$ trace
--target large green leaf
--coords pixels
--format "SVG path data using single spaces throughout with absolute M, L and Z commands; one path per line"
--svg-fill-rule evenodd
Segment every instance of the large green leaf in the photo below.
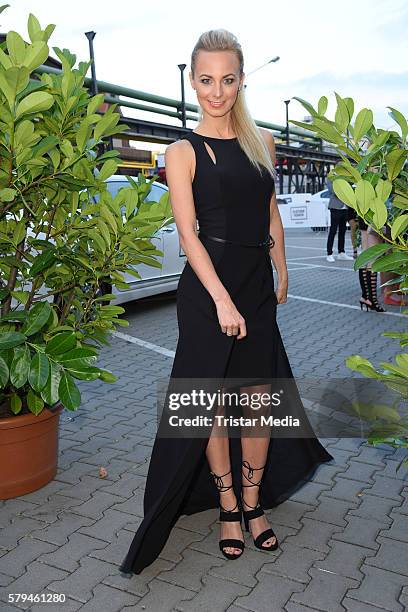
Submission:
M 76 347 L 77 339 L 74 332 L 63 332 L 62 333 L 56 334 L 48 343 L 46 347 L 46 353 L 52 356 L 57 355 L 64 354 Z
M 394 149 L 386 156 L 386 161 L 388 174 L 388 178 L 391 182 L 399 175 L 408 155 L 408 151 L 404 149 Z
M 9 369 L 7 364 L 5 360 L 0 356 L 0 388 L 4 388 L 6 385 L 8 381 L 9 377 Z
M 338 198 L 343 202 L 354 209 L 356 209 L 356 197 L 355 193 L 350 185 L 346 180 L 342 179 L 335 179 L 333 182 L 333 189 Z
M 356 199 L 360 210 L 364 215 L 370 208 L 371 201 L 375 198 L 375 192 L 373 187 L 369 181 L 362 179 L 357 182 L 355 192 Z
M 54 358 L 66 368 L 71 368 L 82 366 L 90 366 L 95 362 L 97 354 L 95 350 L 89 347 L 85 348 L 84 347 L 80 348 L 75 348 L 61 355 L 55 355 Z
M 29 373 L 31 357 L 29 348 L 26 346 L 22 347 L 16 347 L 14 351 L 14 357 L 11 365 L 10 372 L 10 380 L 15 388 L 21 388 L 27 381 Z
M 87 114 L 88 116 L 94 114 L 103 103 L 105 94 L 101 93 L 96 95 L 91 98 L 88 104 L 87 110 Z
M 391 228 L 391 236 L 393 240 L 403 232 L 408 226 L 408 214 L 401 214 L 399 217 L 395 218 Z
M 24 90 L 28 83 L 29 79 L 29 72 L 27 68 L 23 66 L 22 67 L 11 66 L 6 71 L 0 70 L 0 87 L 9 104 L 11 111 L 13 111 L 16 97 L 18 93 Z
M 365 108 L 360 110 L 356 117 L 354 125 L 354 140 L 357 144 L 361 139 L 369 130 L 373 123 L 373 112 L 369 109 Z
M 16 115 L 16 120 L 27 114 L 32 113 L 36 113 L 48 110 L 54 103 L 54 99 L 52 95 L 46 92 L 40 91 L 29 94 L 26 98 L 25 96 L 17 106 Z
M 17 414 L 21 412 L 22 406 L 22 401 L 18 394 L 14 392 L 11 394 L 10 401 L 10 408 L 13 414 Z
M 111 384 L 117 381 L 117 377 L 111 372 L 107 370 L 102 370 L 101 368 L 99 378 L 104 382 Z
M 321 115 L 325 115 L 328 105 L 328 98 L 325 96 L 321 96 L 321 97 L 318 102 L 318 114 Z
M 13 31 L 8 31 L 6 38 L 7 47 L 9 54 L 10 58 L 15 65 L 20 65 L 24 62 L 25 56 L 25 49 L 26 45 L 23 39 L 17 32 Z
M 391 248 L 388 243 L 380 243 L 372 246 L 360 253 L 354 263 L 354 270 L 358 270 L 359 268 L 364 267 L 371 261 L 378 258 Z
M 337 103 L 337 107 L 335 115 L 335 121 L 336 125 L 341 132 L 345 132 L 347 129 L 350 122 L 350 117 L 348 107 L 342 97 L 336 92 L 335 93 Z
M 50 316 L 52 308 L 48 302 L 44 301 L 45 302 L 38 302 L 30 309 L 28 317 L 23 326 L 21 330 L 26 336 L 32 335 L 39 331 L 47 322 Z
M 28 69 L 31 72 L 43 64 L 47 59 L 49 54 L 49 50 L 47 44 L 42 41 L 36 41 L 28 47 L 25 58 L 23 63 Z
M 14 199 L 17 193 L 18 192 L 14 189 L 10 188 L 5 188 L 0 190 L 0 201 L 5 202 L 12 202 Z
M 317 116 L 317 113 L 312 104 L 301 98 L 296 96 L 292 98 L 294 99 L 301 103 L 304 107 L 310 114 L 313 117 Z
M 379 229 L 383 227 L 387 220 L 388 212 L 386 207 L 381 198 L 375 197 L 370 204 L 371 209 L 374 211 L 373 220 L 374 225 Z
M 55 253 L 53 249 L 48 249 L 39 255 L 34 258 L 31 268 L 31 275 L 33 278 L 39 274 L 39 273 L 48 268 L 55 263 L 56 258 L 55 257 Z
M 44 353 L 36 353 L 31 361 L 28 380 L 30 384 L 35 391 L 40 392 L 42 388 L 46 385 L 49 375 L 50 370 L 50 366 L 48 358 Z
M 404 143 L 406 139 L 408 134 L 408 124 L 406 119 L 403 114 L 396 109 L 392 107 L 388 106 L 388 107 L 391 111 L 390 116 L 397 122 L 401 129 L 402 139 Z
M 62 371 L 60 367 L 52 361 L 50 361 L 50 373 L 47 381 L 45 386 L 41 389 L 40 393 L 42 398 L 47 405 L 51 406 L 56 403 L 59 399 L 59 395 L 58 391 L 60 379 L 61 379 Z
M 30 388 L 27 394 L 27 405 L 29 409 L 34 415 L 38 415 L 42 410 L 44 407 L 44 403 L 43 399 L 39 396 Z
M 384 203 L 387 201 L 391 193 L 392 189 L 392 184 L 389 180 L 384 180 L 380 178 L 376 186 L 375 191 L 377 195 L 377 197 L 381 199 Z
M 116 174 L 115 173 L 117 169 L 117 164 L 116 160 L 112 159 L 108 159 L 103 165 L 99 173 L 98 178 L 99 180 L 104 181 L 114 174 Z
M 14 331 L 4 332 L 0 332 L 0 350 L 2 351 L 9 348 L 12 348 L 21 344 L 26 341 L 26 337 L 23 333 Z
M 393 271 L 397 272 L 400 267 L 408 264 L 408 254 L 402 251 L 398 250 L 394 250 L 393 252 L 380 258 L 372 264 L 372 270 L 378 272 Z
M 31 13 L 29 14 L 28 23 L 28 31 L 30 38 L 31 42 L 40 41 L 41 39 L 41 27 L 39 22 L 37 18 Z
M 85 380 L 89 381 L 98 379 L 100 374 L 100 369 L 96 367 L 81 365 L 69 368 L 69 373 L 74 377 L 81 380 Z
M 81 394 L 72 377 L 69 373 L 64 371 L 61 376 L 58 389 L 59 398 L 65 407 L 70 410 L 76 410 L 80 406 L 81 402 Z

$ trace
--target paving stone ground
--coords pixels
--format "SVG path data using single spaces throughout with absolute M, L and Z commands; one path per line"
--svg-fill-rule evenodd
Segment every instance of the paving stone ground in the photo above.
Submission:
M 58 472 L 54 480 L 40 490 L 18 498 L 0 502 L 0 610 L 112 612 L 153 611 L 271 612 L 350 611 L 355 612 L 402 611 L 408 607 L 408 485 L 406 469 L 395 470 L 405 454 L 385 445 L 370 447 L 363 438 L 320 438 L 335 460 L 319 467 L 313 479 L 283 504 L 267 512 L 280 541 L 279 549 L 271 553 L 258 552 L 248 539 L 244 557 L 231 564 L 218 550 L 218 511 L 212 510 L 180 518 L 159 558 L 140 575 L 124 578 L 117 569 L 143 516 L 143 492 L 156 425 L 155 406 L 156 380 L 168 376 L 177 340 L 175 293 L 128 304 L 125 317 L 131 324 L 120 331 L 155 345 L 148 348 L 116 337 L 102 352 L 100 363 L 118 375 L 117 384 L 81 383 L 82 407 L 75 413 L 64 412 L 61 421 Z M 286 304 L 278 306 L 278 323 L 295 377 L 348 377 L 354 375 L 343 363 L 348 354 L 359 354 L 377 362 L 389 360 L 399 349 L 395 341 L 380 334 L 387 330 L 406 330 L 406 324 L 397 307 L 387 307 L 387 314 L 361 312 L 358 306 L 359 291 L 358 278 L 349 260 L 328 264 L 325 258 L 326 234 L 307 230 L 286 230 L 286 250 L 289 272 L 289 297 Z M 10 593 L 41 594 L 51 599 L 51 603 L 8 602 Z M 98 471 L 102 465 L 108 474 L 102 479 Z M 65 595 L 65 603 L 58 602 L 59 593 Z M 350 234 L 345 245 L 350 253 Z M 168 349 L 167 356 L 156 347 Z

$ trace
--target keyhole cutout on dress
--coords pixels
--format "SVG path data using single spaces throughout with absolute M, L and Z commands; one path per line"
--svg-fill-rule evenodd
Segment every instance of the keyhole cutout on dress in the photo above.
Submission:
M 204 141 L 205 149 L 206 147 L 207 152 L 211 159 L 214 164 L 215 166 L 216 164 L 216 158 L 214 152 L 211 147 L 210 147 L 206 141 Z

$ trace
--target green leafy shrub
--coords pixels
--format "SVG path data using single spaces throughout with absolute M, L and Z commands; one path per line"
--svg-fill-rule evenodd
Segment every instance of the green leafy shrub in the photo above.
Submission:
M 119 317 L 125 309 L 108 303 L 115 297 L 112 293 L 101 295 L 101 289 L 107 286 L 128 289 L 124 272 L 140 278 L 136 268 L 141 263 L 161 268 L 162 252 L 154 247 L 150 239 L 158 229 L 172 221 L 171 209 L 167 193 L 157 202 L 146 202 L 152 181 L 139 174 L 139 182 L 129 178 L 129 185 L 112 198 L 105 181 L 117 170 L 117 151 L 103 151 L 103 139 L 127 129 L 118 125 L 120 116 L 112 106 L 105 114 L 98 113 L 104 95 L 91 97 L 83 83 L 90 63 L 80 63 L 75 69 L 76 57 L 67 50 L 54 49 L 62 64 L 62 74 L 43 74 L 38 80 L 33 73 L 49 56 L 48 41 L 55 27 L 49 24 L 43 31 L 38 21 L 31 13 L 28 20 L 29 43 L 16 32 L 9 32 L 0 50 L 0 417 L 28 413 L 39 414 L 43 408 L 60 402 L 71 411 L 77 409 L 82 401 L 76 380 L 102 380 L 111 384 L 117 379 L 112 372 L 96 367 L 98 352 L 116 325 L 126 326 L 129 322 Z

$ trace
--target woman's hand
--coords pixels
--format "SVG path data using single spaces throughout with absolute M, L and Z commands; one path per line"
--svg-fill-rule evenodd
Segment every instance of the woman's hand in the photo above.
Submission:
M 278 286 L 276 292 L 276 293 L 278 304 L 285 303 L 286 303 L 287 299 L 288 285 L 288 278 L 289 277 L 285 276 L 281 278 L 278 278 Z
M 227 333 L 227 335 L 236 335 L 238 340 L 244 338 L 247 334 L 245 320 L 235 306 L 230 297 L 226 297 L 215 302 L 219 322 L 223 333 Z

